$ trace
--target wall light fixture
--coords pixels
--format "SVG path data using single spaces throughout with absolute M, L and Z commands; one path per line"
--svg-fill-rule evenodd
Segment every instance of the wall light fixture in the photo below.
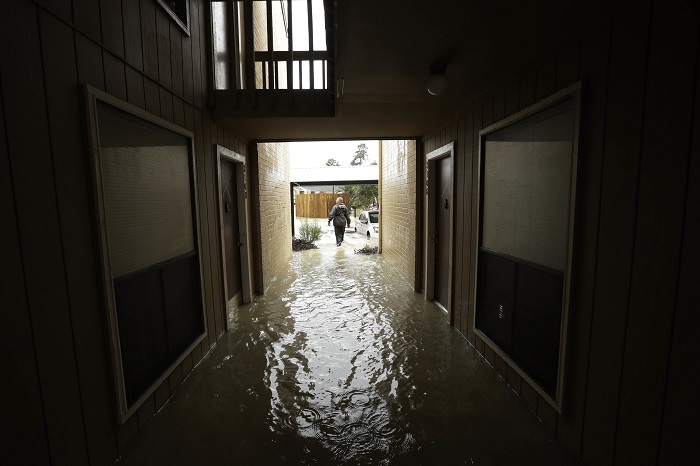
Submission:
M 431 75 L 427 82 L 427 90 L 432 95 L 438 96 L 446 92 L 448 85 L 447 79 L 445 76 L 446 63 L 442 62 L 434 62 L 430 67 L 430 71 Z

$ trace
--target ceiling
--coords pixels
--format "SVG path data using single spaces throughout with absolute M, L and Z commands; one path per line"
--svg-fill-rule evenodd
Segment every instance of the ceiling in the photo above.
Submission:
M 461 112 L 466 104 L 507 74 L 533 61 L 551 58 L 577 41 L 584 26 L 604 15 L 602 1 L 548 0 L 451 0 L 429 1 L 401 0 L 336 0 L 337 35 L 336 44 L 337 61 L 336 74 L 343 92 L 336 100 L 336 116 L 328 118 L 227 118 L 225 123 L 240 136 L 254 140 L 309 140 L 395 138 L 419 137 L 428 134 Z M 431 62 L 446 61 L 447 92 L 439 97 L 430 95 L 425 88 Z

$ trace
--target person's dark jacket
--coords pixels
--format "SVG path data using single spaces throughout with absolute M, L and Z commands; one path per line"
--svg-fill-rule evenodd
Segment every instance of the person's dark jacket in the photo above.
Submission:
M 338 227 L 343 226 L 350 226 L 350 219 L 349 212 L 346 206 L 343 203 L 334 205 L 330 212 L 328 220 L 329 222 L 333 221 L 333 225 Z

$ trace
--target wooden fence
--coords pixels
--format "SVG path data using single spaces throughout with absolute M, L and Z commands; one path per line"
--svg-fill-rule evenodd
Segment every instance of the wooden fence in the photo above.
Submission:
M 338 194 L 328 193 L 311 193 L 309 194 L 297 194 L 295 198 L 296 214 L 297 217 L 319 218 L 327 218 L 338 197 L 342 197 L 346 206 L 349 204 L 349 194 L 345 193 Z

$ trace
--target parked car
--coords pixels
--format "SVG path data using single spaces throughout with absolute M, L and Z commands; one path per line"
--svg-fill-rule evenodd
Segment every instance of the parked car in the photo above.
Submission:
M 356 219 L 355 224 L 355 231 L 364 234 L 368 237 L 373 236 L 378 236 L 379 232 L 379 210 L 362 211 Z

